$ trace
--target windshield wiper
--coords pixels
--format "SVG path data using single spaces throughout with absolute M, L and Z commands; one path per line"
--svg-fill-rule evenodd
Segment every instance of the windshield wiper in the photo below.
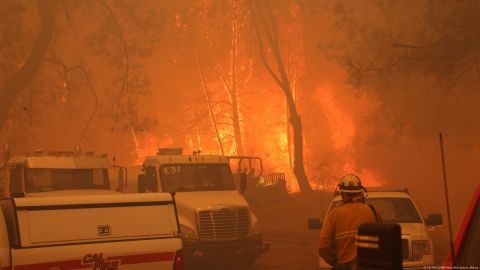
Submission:
M 180 187 L 175 187 L 175 189 L 173 190 L 178 191 L 186 191 L 193 190 L 182 186 L 178 186 Z

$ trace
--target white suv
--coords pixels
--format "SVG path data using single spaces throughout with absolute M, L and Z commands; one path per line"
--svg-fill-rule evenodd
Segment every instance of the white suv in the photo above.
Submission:
M 403 269 L 424 269 L 424 266 L 430 266 L 434 264 L 434 253 L 431 239 L 427 231 L 427 226 L 436 226 L 442 224 L 442 218 L 440 214 L 431 214 L 424 220 L 414 202 L 410 196 L 407 189 L 390 190 L 382 189 L 369 189 L 366 201 L 367 204 L 373 205 L 382 218 L 383 222 L 390 223 L 397 223 L 401 226 L 402 236 L 402 245 Z M 340 194 L 336 193 L 327 213 L 333 209 L 343 204 Z M 322 224 L 319 220 L 311 219 L 308 226 L 312 229 L 320 229 Z M 320 256 L 319 258 L 319 269 L 331 269 L 331 266 L 326 263 Z

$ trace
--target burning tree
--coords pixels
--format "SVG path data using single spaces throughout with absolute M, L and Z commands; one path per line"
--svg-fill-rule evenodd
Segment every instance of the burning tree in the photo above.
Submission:
M 292 88 L 283 60 L 281 53 L 276 24 L 269 7 L 263 2 L 252 0 L 251 9 L 254 20 L 254 24 L 257 34 L 261 57 L 265 67 L 271 76 L 282 90 L 285 96 L 287 102 L 289 115 L 289 120 L 293 130 L 294 155 L 293 170 L 298 182 L 299 187 L 302 192 L 312 191 L 306 175 L 304 165 L 303 140 L 302 127 L 301 118 L 297 111 L 296 103 L 293 95 Z M 272 65 L 267 56 L 268 51 L 272 52 L 275 65 L 278 70 L 278 73 L 274 71 Z
M 212 0 L 198 2 L 193 5 L 188 1 L 183 1 L 181 5 L 175 7 L 176 31 L 172 31 L 172 38 L 178 46 L 179 55 L 174 58 L 180 59 L 185 71 L 195 68 L 199 78 L 193 88 L 202 91 L 191 91 L 190 95 L 200 97 L 202 102 L 197 116 L 194 111 L 191 115 L 193 119 L 187 124 L 194 133 L 193 137 L 198 137 L 199 132 L 207 123 L 209 127 L 201 136 L 213 143 L 211 133 L 215 132 L 215 140 L 222 154 L 230 154 L 243 155 L 245 151 L 244 142 L 244 118 L 241 111 L 243 101 L 240 96 L 244 93 L 244 87 L 253 74 L 251 55 L 246 50 L 247 44 L 246 33 L 248 29 L 249 17 L 249 10 L 243 1 L 230 1 Z M 202 147 L 208 151 L 212 146 L 203 139 Z M 203 92 L 200 96 L 198 92 Z
M 227 78 L 224 70 L 217 59 L 216 68 L 220 75 L 224 84 L 224 87 L 230 99 L 232 110 L 232 114 L 231 119 L 233 127 L 237 155 L 243 155 L 243 148 L 241 132 L 239 113 L 239 106 L 237 84 L 238 86 L 237 77 L 237 67 L 238 49 L 237 47 L 239 35 L 239 23 L 237 18 L 237 14 L 235 14 L 235 6 L 232 13 L 231 38 L 231 49 L 230 78 Z M 235 5 L 235 2 L 232 2 L 232 5 Z M 212 44 L 212 49 L 215 47 Z M 210 45 L 212 43 L 210 39 Z
M 241 45 L 240 39 L 242 35 L 241 34 L 247 23 L 247 11 L 244 1 L 212 1 L 209 6 L 206 4 L 203 18 L 205 26 L 205 36 L 210 47 L 214 53 L 214 67 L 222 81 L 225 91 L 229 99 L 228 105 L 230 106 L 231 115 L 226 116 L 231 123 L 235 145 L 235 151 L 237 155 L 244 155 L 241 123 L 239 94 L 240 95 L 239 87 L 243 78 L 238 75 L 244 75 L 239 73 L 239 61 L 241 57 L 239 53 Z M 225 70 L 218 56 L 214 52 L 218 49 L 216 41 L 225 36 L 230 36 L 230 42 L 226 44 L 229 62 L 228 64 L 229 68 Z M 211 19 L 220 14 L 226 14 L 220 16 L 220 20 L 227 23 L 228 27 L 226 32 L 221 31 L 216 35 L 216 30 L 218 33 L 218 20 Z M 248 56 L 245 69 L 246 71 L 250 70 Z M 222 9 L 228 11 L 223 13 Z M 218 11 L 215 14 L 211 11 Z

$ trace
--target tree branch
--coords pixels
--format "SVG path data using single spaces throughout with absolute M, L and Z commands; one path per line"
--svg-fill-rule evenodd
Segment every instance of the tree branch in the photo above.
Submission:
M 202 69 L 198 60 L 198 58 L 195 53 L 194 57 L 196 64 L 197 69 L 199 73 L 200 78 L 202 87 L 208 104 L 210 115 L 217 139 L 222 155 L 224 155 L 224 150 L 222 141 L 219 134 L 218 128 L 216 123 L 215 116 L 213 111 L 209 93 L 206 85 Z
M 95 89 L 91 81 L 89 74 L 85 68 L 85 66 L 83 62 L 83 60 L 81 65 L 76 68 L 80 69 L 82 71 L 86 79 L 93 96 L 95 100 L 94 109 L 92 113 L 88 119 L 81 137 L 78 143 L 79 144 L 82 142 L 85 137 L 89 127 L 95 116 L 98 109 L 98 97 L 96 93 Z
M 263 26 L 264 24 L 264 29 L 267 34 L 267 37 L 276 61 L 279 73 L 280 73 L 282 83 L 281 85 L 284 91 L 286 92 L 290 90 L 289 81 L 288 77 L 286 73 L 285 68 L 280 51 L 279 45 L 277 37 L 277 31 L 273 16 L 272 16 L 270 8 L 266 7 L 265 8 L 269 21 L 268 23 L 264 21 Z
M 62 0 L 60 3 L 64 11 L 66 20 L 67 20 L 67 23 L 70 29 L 74 29 L 71 22 L 71 16 L 67 6 L 65 2 L 65 1 Z
M 48 58 L 43 61 L 55 64 L 61 67 L 64 77 L 67 86 L 66 86 L 68 91 L 71 91 L 70 84 L 68 78 L 68 74 L 76 70 L 80 70 L 83 74 L 95 100 L 94 107 L 93 111 L 88 119 L 79 141 L 78 144 L 82 142 L 85 137 L 89 127 L 95 116 L 98 109 L 98 97 L 94 86 L 87 71 L 83 62 L 79 65 L 74 66 L 69 68 L 62 62 L 56 59 L 50 59 Z
M 232 94 L 232 89 L 228 81 L 222 68 L 221 67 L 219 62 L 217 60 L 216 64 L 216 68 L 219 73 L 227 91 L 230 97 Z
M 267 59 L 266 58 L 264 46 L 261 36 L 261 34 L 258 26 L 257 17 L 255 14 L 254 7 L 252 3 L 250 1 L 250 6 L 251 8 L 254 26 L 256 31 L 260 49 L 261 57 L 263 63 L 267 70 L 275 81 L 280 85 L 283 85 L 282 81 L 279 79 L 271 67 Z
M 129 69 L 130 67 L 128 51 L 125 39 L 123 33 L 122 28 L 121 28 L 115 15 L 111 8 L 104 2 L 101 0 L 97 0 L 100 5 L 106 10 L 113 22 L 116 28 L 118 36 L 119 37 L 122 49 L 122 53 L 124 66 L 124 72 L 121 93 L 118 97 L 114 102 L 121 109 L 120 103 L 124 96 L 125 92 L 128 92 L 129 84 L 128 86 L 129 74 Z

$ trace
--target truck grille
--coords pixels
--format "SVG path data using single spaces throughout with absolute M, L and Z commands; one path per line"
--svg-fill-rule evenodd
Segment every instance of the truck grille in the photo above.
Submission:
M 401 241 L 402 251 L 402 256 L 404 261 L 409 260 L 410 260 L 409 243 L 408 239 L 403 239 L 402 237 Z
M 225 207 L 225 208 L 202 210 L 198 211 L 198 220 L 199 238 L 205 240 L 216 240 L 239 239 L 247 237 L 247 236 L 250 231 L 250 217 L 248 208 L 244 207 Z

